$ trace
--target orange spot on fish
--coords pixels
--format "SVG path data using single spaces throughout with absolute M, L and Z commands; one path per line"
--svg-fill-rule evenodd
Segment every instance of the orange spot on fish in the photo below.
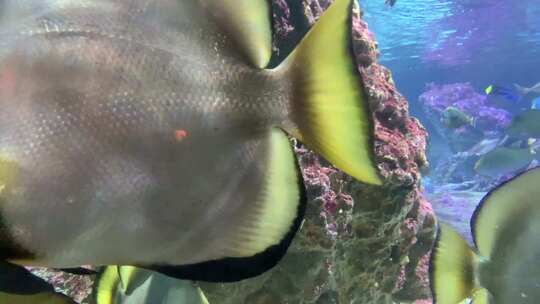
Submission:
M 9 97 L 14 95 L 16 87 L 16 82 L 14 72 L 10 69 L 5 69 L 1 71 L 0 72 L 0 89 L 2 97 Z
M 186 130 L 182 129 L 175 131 L 175 138 L 178 142 L 182 142 L 188 135 L 188 132 Z

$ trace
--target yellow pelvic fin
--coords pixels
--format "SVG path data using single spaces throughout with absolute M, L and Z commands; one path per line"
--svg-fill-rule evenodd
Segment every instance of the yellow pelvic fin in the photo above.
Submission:
M 475 287 L 475 264 L 476 258 L 475 254 L 469 247 L 465 241 L 451 228 L 444 224 L 440 224 L 437 240 L 432 252 L 430 267 L 430 281 L 432 292 L 437 304 L 456 304 L 471 296 Z
M 266 67 L 272 54 L 272 36 L 271 7 L 268 0 L 202 0 L 209 11 L 216 17 L 219 24 L 227 33 L 229 37 L 233 38 L 247 57 L 252 65 L 261 69 Z
M 120 278 L 117 266 L 107 266 L 98 277 L 97 281 L 95 284 L 94 290 L 95 300 L 97 304 L 115 304 L 115 300 L 116 294 L 120 285 Z
M 352 50 L 351 19 L 352 0 L 336 0 L 325 12 L 294 51 L 275 71 L 284 73 L 292 79 L 292 120 L 298 127 L 298 134 L 292 134 L 323 156 L 337 167 L 359 180 L 371 184 L 382 184 L 374 158 L 374 152 L 372 140 L 373 125 L 361 78 L 357 68 Z

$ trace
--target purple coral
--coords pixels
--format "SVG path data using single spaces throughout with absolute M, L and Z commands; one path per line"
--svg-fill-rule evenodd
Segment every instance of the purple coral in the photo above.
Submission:
M 493 106 L 489 104 L 485 95 L 477 92 L 470 83 L 459 83 L 440 85 L 431 83 L 427 85 L 427 91 L 420 95 L 419 100 L 422 104 L 428 116 L 435 114 L 440 117 L 440 114 L 449 106 L 455 107 L 476 119 L 476 126 L 481 129 L 491 130 L 496 129 L 503 129 L 511 122 L 511 116 L 508 111 Z

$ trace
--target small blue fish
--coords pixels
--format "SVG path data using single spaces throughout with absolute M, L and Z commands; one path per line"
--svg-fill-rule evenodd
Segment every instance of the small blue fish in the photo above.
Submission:
M 519 102 L 523 96 L 517 88 L 518 87 L 513 87 L 493 84 L 488 86 L 485 90 L 486 95 L 491 96 L 498 96 L 502 97 L 507 100 L 515 103 Z

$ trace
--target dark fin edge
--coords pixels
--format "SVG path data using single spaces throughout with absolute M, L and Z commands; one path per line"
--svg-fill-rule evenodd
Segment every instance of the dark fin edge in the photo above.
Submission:
M 75 275 L 83 276 L 92 275 L 96 275 L 100 273 L 97 271 L 81 267 L 76 267 L 78 268 L 58 268 L 57 270 Z
M 508 183 L 518 178 L 523 175 L 524 175 L 536 170 L 540 170 L 540 167 L 522 171 L 515 176 L 501 183 L 494 188 L 489 191 L 481 200 L 476 207 L 470 220 L 470 225 L 473 241 L 476 249 L 478 249 L 477 239 L 476 232 L 476 223 L 484 205 L 495 192 L 500 188 L 504 186 Z
M 27 269 L 25 267 L 2 260 L 0 263 L 0 291 L 10 294 L 25 296 L 26 300 L 32 301 L 32 299 L 26 297 L 33 295 L 38 295 L 44 293 L 50 294 L 50 295 L 55 297 L 54 299 L 67 304 L 77 304 L 74 300 L 64 294 L 56 292 L 53 286 L 43 279 L 33 274 Z M 0 300 L 3 298 L 0 295 Z
M 300 227 L 305 214 L 307 201 L 306 190 L 303 181 L 302 172 L 297 160 L 296 164 L 300 195 L 300 202 L 297 209 L 297 216 L 288 232 L 279 244 L 271 246 L 264 251 L 250 257 L 240 258 L 227 258 L 182 266 L 162 266 L 158 265 L 150 266 L 140 266 L 178 279 L 211 282 L 234 282 L 257 276 L 267 271 L 275 266 L 284 256 L 293 239 Z

